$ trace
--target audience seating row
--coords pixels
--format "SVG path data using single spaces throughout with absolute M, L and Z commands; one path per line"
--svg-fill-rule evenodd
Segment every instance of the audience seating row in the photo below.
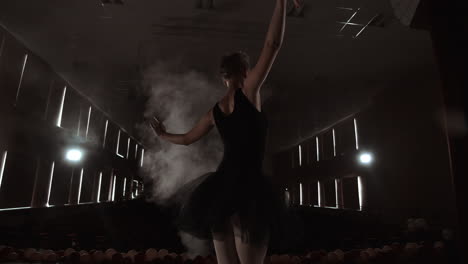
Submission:
M 0 262 L 49 263 L 92 264 L 147 264 L 151 263 L 158 264 L 217 264 L 216 257 L 212 255 L 204 256 L 191 256 L 186 253 L 179 254 L 163 249 L 158 250 L 151 248 L 144 251 L 131 250 L 125 253 L 123 253 L 111 248 L 104 251 L 96 250 L 87 251 L 83 250 L 79 251 L 72 248 L 58 251 L 28 248 L 26 249 L 17 249 L 7 246 L 0 246 Z M 378 248 L 356 249 L 345 251 L 339 249 L 332 251 L 321 250 L 311 251 L 304 255 L 297 256 L 284 254 L 282 255 L 270 255 L 265 258 L 264 264 L 311 264 L 380 263 L 384 264 L 389 263 L 418 263 L 437 264 L 447 263 L 446 245 L 442 241 L 438 241 L 432 244 L 428 243 L 407 243 L 405 244 L 395 243 Z

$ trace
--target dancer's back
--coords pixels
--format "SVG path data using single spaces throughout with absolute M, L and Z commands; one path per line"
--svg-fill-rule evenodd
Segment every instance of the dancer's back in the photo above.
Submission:
M 232 113 L 227 114 L 222 111 L 218 103 L 214 106 L 213 113 L 216 126 L 221 136 L 224 147 L 224 155 L 221 163 L 219 169 L 229 169 L 233 167 L 249 169 L 250 170 L 257 170 L 261 169 L 265 148 L 267 132 L 267 120 L 265 114 L 257 110 L 253 104 L 249 100 L 241 89 L 239 88 L 235 90 L 234 99 L 234 109 Z

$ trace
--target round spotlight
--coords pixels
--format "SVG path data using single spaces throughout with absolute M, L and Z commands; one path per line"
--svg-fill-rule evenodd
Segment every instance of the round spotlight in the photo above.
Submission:
M 77 162 L 81 160 L 83 155 L 82 151 L 78 149 L 71 149 L 67 151 L 66 155 L 66 159 L 70 161 Z
M 373 158 L 372 154 L 365 152 L 367 153 L 364 153 L 360 154 L 359 159 L 360 163 L 365 165 L 369 165 L 371 162 L 372 164 Z

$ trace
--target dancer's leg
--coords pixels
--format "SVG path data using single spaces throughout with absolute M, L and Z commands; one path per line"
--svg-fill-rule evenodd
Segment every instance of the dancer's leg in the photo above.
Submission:
M 235 241 L 232 226 L 229 222 L 227 225 L 227 232 L 223 233 L 217 233 L 213 232 L 213 241 L 216 253 L 217 260 L 218 264 L 239 264 L 238 254 L 237 256 Z
M 240 225 L 239 217 L 235 214 L 232 219 L 232 224 L 235 236 L 235 244 L 238 256 L 241 264 L 263 264 L 265 259 L 268 248 L 268 241 L 269 239 L 268 234 L 260 245 L 255 244 L 255 245 L 248 242 L 242 240 L 242 231 Z

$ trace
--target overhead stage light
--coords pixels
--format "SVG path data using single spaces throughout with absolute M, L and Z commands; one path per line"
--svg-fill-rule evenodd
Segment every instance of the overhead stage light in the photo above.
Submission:
M 372 163 L 373 162 L 373 158 L 372 154 L 368 152 L 365 152 L 360 154 L 359 159 L 360 163 L 364 165 L 368 165 Z
M 66 155 L 66 159 L 70 161 L 75 162 L 81 161 L 83 154 L 81 150 L 77 149 L 71 149 L 67 151 Z

